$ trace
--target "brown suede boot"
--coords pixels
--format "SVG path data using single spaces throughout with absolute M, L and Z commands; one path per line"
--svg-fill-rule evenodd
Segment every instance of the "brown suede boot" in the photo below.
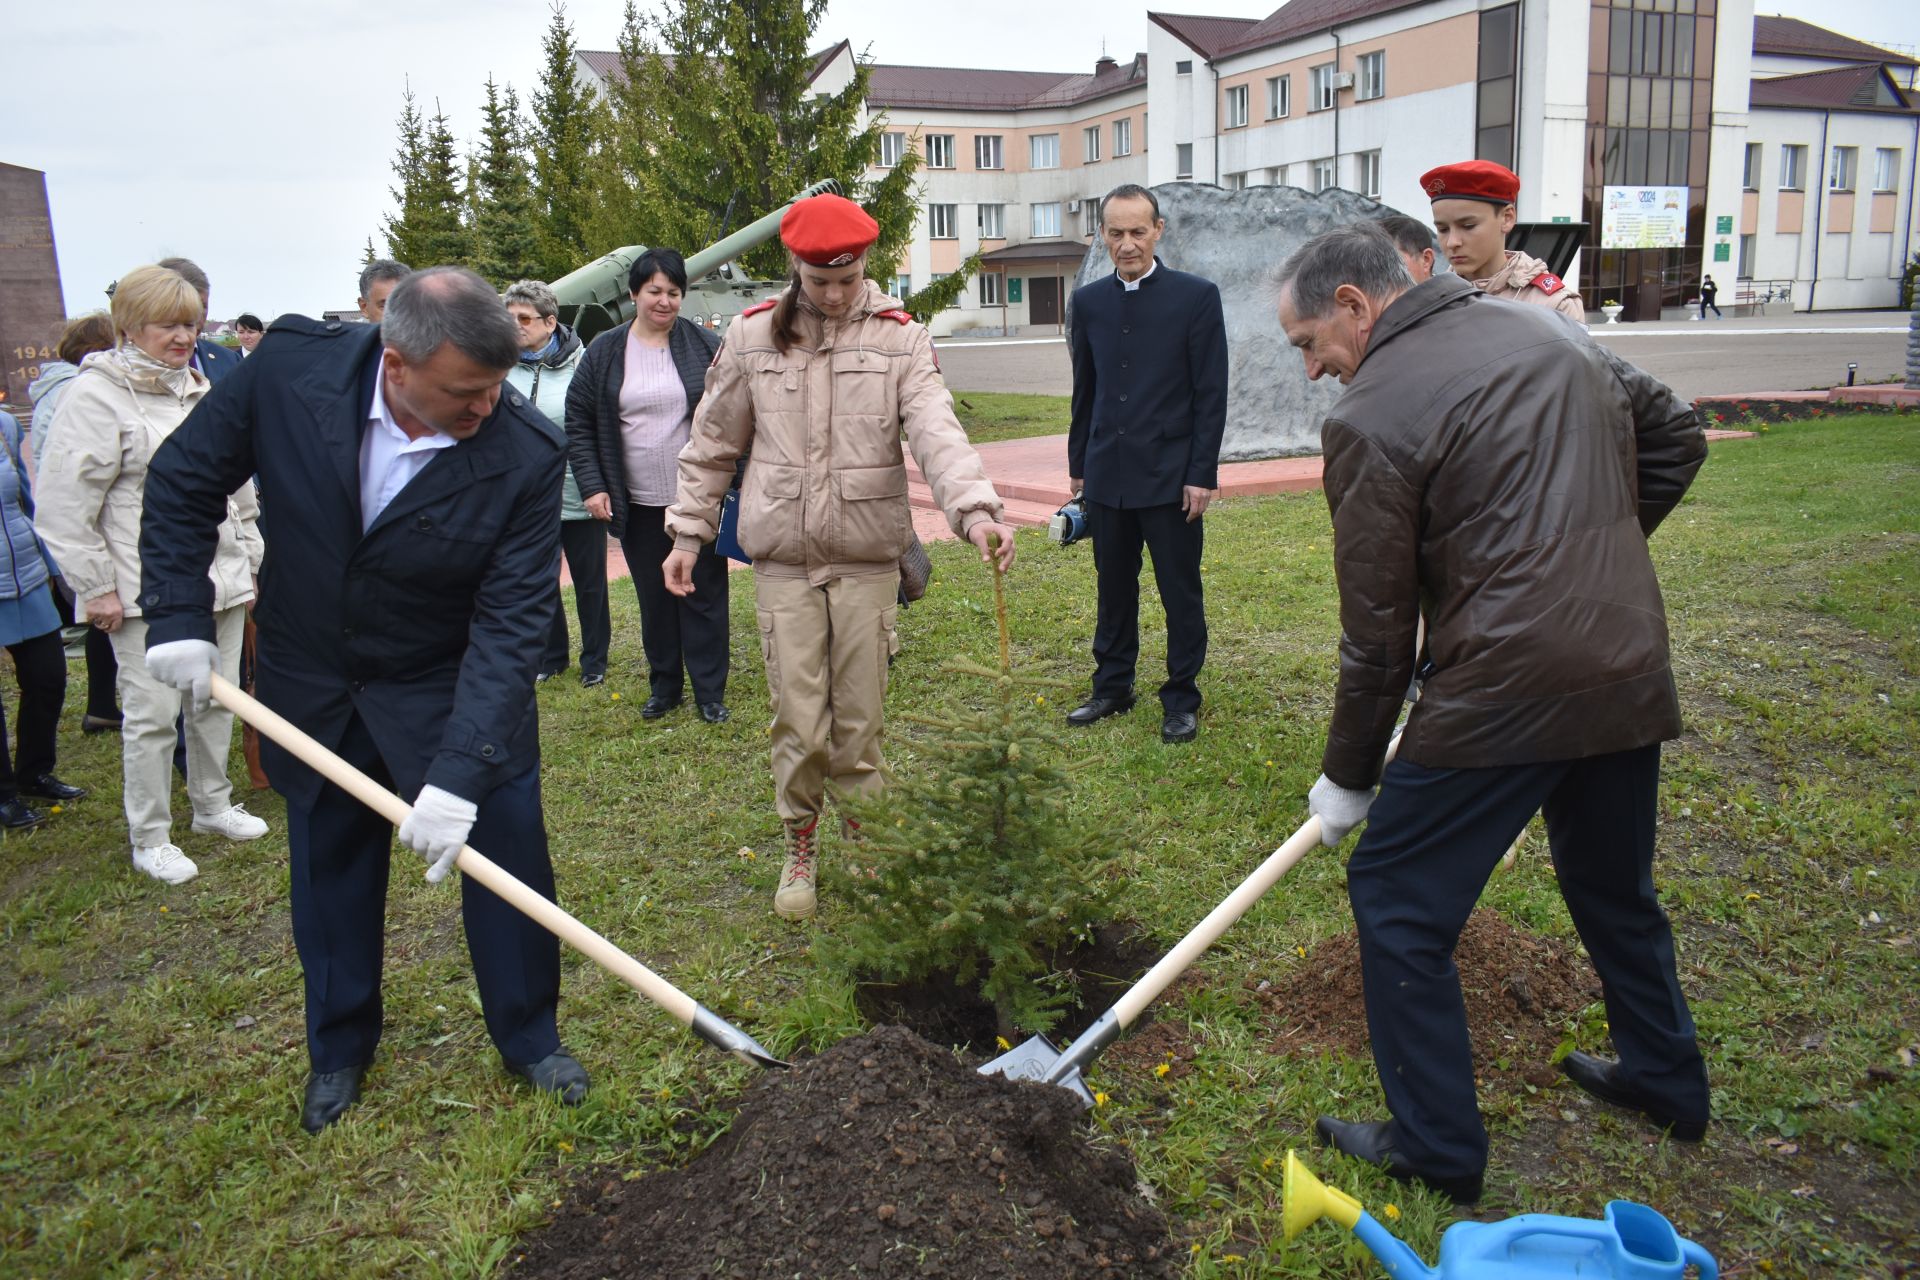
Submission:
M 774 907 L 777 914 L 786 919 L 799 920 L 814 914 L 817 902 L 815 884 L 817 865 L 816 839 L 818 815 L 799 822 L 785 822 L 786 854 L 774 899 Z

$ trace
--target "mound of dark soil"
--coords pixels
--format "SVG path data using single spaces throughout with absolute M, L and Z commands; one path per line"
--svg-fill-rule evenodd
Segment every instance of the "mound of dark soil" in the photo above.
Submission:
M 1178 1256 L 1165 1217 L 1137 1194 L 1135 1169 L 1125 1155 L 1090 1145 L 1082 1107 L 1065 1089 L 980 1074 L 902 1028 L 883 1027 L 753 1083 L 730 1130 L 688 1165 L 628 1182 L 611 1175 L 578 1189 L 557 1220 L 525 1240 L 515 1275 L 571 1280 L 655 1277 L 689 1280 L 844 1276 L 987 1280 L 1175 1276 Z
M 1516 928 L 1495 912 L 1480 908 L 1471 915 L 1455 953 L 1473 1046 L 1476 1074 L 1482 1081 L 1515 1074 L 1537 1085 L 1554 1080 L 1548 1061 L 1576 1014 L 1601 997 L 1599 982 L 1588 961 L 1565 945 Z M 1254 995 L 1282 1026 L 1273 1047 L 1283 1054 L 1332 1048 L 1363 1057 L 1369 1053 L 1357 937 L 1349 932 L 1321 943 L 1285 976 Z

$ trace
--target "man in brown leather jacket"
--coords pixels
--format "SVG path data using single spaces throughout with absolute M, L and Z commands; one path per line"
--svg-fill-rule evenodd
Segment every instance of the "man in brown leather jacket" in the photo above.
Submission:
M 1681 498 L 1705 457 L 1704 435 L 1693 407 L 1587 338 L 1584 328 L 1551 310 L 1492 299 L 1453 274 L 1414 287 L 1393 242 L 1365 223 L 1314 239 L 1281 268 L 1279 319 L 1312 379 L 1330 373 L 1348 387 L 1323 425 L 1324 485 L 1332 517 L 1341 613 L 1340 673 L 1321 777 L 1308 798 L 1329 847 L 1364 819 L 1369 824 L 1348 865 L 1373 1051 L 1392 1120 L 1365 1124 L 1320 1117 L 1321 1139 L 1468 1203 L 1479 1197 L 1487 1155 L 1453 946 L 1494 865 L 1530 816 L 1543 806 L 1560 890 L 1601 979 L 1618 1063 L 1576 1052 L 1561 1065 L 1574 1082 L 1604 1100 L 1640 1110 L 1681 1140 L 1699 1140 L 1709 1115 L 1708 1083 L 1652 875 L 1660 743 L 1682 730 L 1662 603 L 1646 539 Z M 1431 671 L 1390 766 L 1381 767 L 1414 663 L 1416 620 L 1424 610 Z

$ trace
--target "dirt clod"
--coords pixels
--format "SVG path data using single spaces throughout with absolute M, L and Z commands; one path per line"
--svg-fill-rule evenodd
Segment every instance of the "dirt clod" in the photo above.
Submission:
M 577 1189 L 554 1222 L 525 1239 L 516 1275 L 553 1280 L 672 1277 L 678 1280 L 752 1280 L 828 1274 L 994 1280 L 1018 1277 L 1171 1277 L 1179 1271 L 1167 1221 L 1136 1192 L 1136 1172 L 1125 1155 L 1092 1144 L 1081 1104 L 1063 1089 L 983 1075 L 901 1027 L 885 1027 L 845 1042 L 787 1072 L 764 1074 L 749 1088 L 731 1129 L 688 1165 L 628 1182 L 600 1176 Z

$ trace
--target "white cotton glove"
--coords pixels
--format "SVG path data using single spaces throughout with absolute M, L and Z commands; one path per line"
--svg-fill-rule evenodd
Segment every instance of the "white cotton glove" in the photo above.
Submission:
M 1330 848 L 1338 845 L 1352 829 L 1365 820 L 1374 797 L 1373 789 L 1347 789 L 1336 784 L 1323 774 L 1311 788 L 1308 796 L 1310 813 L 1320 820 L 1321 842 Z
M 398 833 L 401 842 L 420 854 L 430 864 L 424 878 L 431 883 L 439 883 L 453 866 L 477 816 L 477 804 L 432 785 L 422 788 Z
M 210 681 L 219 659 L 219 648 L 212 642 L 199 639 L 186 639 L 160 643 L 148 649 L 145 658 L 148 671 L 158 682 L 191 696 L 195 711 L 204 708 L 210 700 Z

